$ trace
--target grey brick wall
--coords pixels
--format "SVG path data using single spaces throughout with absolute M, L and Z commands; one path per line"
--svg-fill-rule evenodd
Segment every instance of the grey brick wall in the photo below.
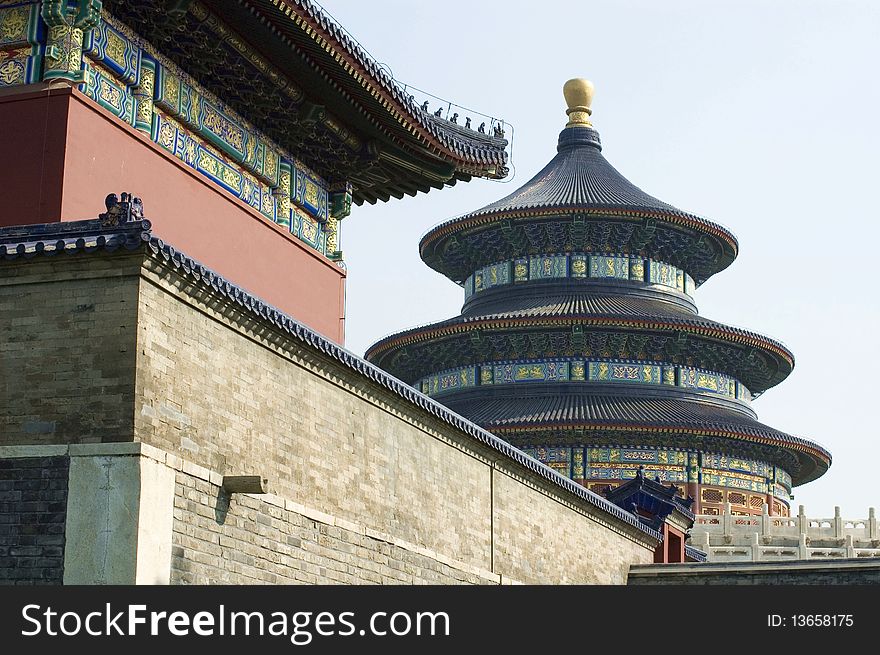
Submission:
M 366 535 L 362 531 L 329 524 L 254 496 L 235 494 L 230 497 L 220 494 L 220 488 L 207 481 L 179 472 L 176 479 L 171 584 L 481 584 L 498 583 L 488 576 L 466 571 L 391 542 Z
M 653 561 L 653 538 L 512 460 L 399 395 L 230 304 L 215 292 L 182 282 L 177 272 L 156 259 L 124 255 L 0 262 L 0 334 L 6 334 L 0 394 L 0 445 L 24 448 L 134 441 L 162 451 L 158 461 L 177 471 L 171 559 L 173 583 L 335 582 L 464 583 L 625 583 L 628 564 Z M 217 499 L 222 476 L 258 474 L 269 479 L 272 498 L 234 495 L 228 508 Z M 45 552 L 9 550 L 7 556 L 25 558 L 6 574 L 35 578 L 18 572 L 25 565 L 50 570 Z M 62 582 L 63 550 L 49 550 L 60 564 L 52 582 Z M 63 516 L 60 524 L 46 534 L 63 541 Z
M 65 523 L 67 501 L 69 458 L 65 457 L 0 458 L 0 584 L 34 585 L 43 584 L 61 584 L 63 575 Z
M 3 262 L 0 272 L 0 342 L 2 346 L 0 377 L 0 445 L 30 445 L 132 440 L 133 404 L 139 258 L 128 253 L 103 257 L 39 258 L 29 261 Z

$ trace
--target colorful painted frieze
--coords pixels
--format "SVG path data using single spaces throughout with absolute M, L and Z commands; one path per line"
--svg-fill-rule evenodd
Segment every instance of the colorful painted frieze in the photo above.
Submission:
M 494 378 L 512 382 L 542 382 L 565 381 L 569 379 L 569 362 L 543 361 L 536 362 L 508 364 L 496 366 L 494 372 Z
M 672 287 L 676 287 L 676 269 L 668 264 L 651 260 L 649 270 L 649 282 Z
M 634 281 L 645 282 L 645 260 L 640 257 L 631 257 L 629 267 L 629 279 Z
M 630 262 L 628 258 L 620 256 L 598 255 L 590 255 L 589 259 L 590 263 L 590 278 L 606 278 L 629 279 L 630 275 Z
M 475 386 L 478 374 L 478 367 L 474 366 L 464 368 L 445 371 L 423 379 L 418 385 L 425 394 L 429 395 L 437 395 L 453 390 L 471 387 Z
M 791 497 L 790 490 L 782 485 L 776 483 L 772 485 L 772 495 L 777 498 L 782 499 L 788 501 Z
M 614 447 L 592 447 L 587 449 L 587 457 L 590 464 L 599 463 L 610 464 L 621 463 L 644 464 L 650 463 L 655 464 L 672 465 L 676 467 L 684 467 L 687 462 L 687 452 L 673 449 L 661 449 Z
M 129 89 L 104 69 L 98 67 L 87 60 L 83 64 L 85 83 L 82 88 L 83 93 L 105 109 L 128 123 L 133 124 L 135 112 L 135 101 Z
M 736 397 L 736 389 L 735 385 L 736 381 L 726 375 L 688 367 L 681 367 L 679 371 L 678 380 L 678 386 L 688 388 L 695 389 L 701 391 L 710 392 L 729 397 Z
M 529 277 L 534 280 L 539 279 L 564 278 L 568 276 L 568 267 L 567 256 L 563 255 L 542 255 L 530 258 Z
M 682 468 L 652 464 L 613 464 L 591 463 L 586 466 L 585 475 L 586 479 L 605 480 L 624 480 L 634 478 L 641 466 L 645 475 L 651 478 L 659 478 L 661 482 L 670 483 L 687 483 L 686 471 Z
M 514 282 L 524 282 L 529 280 L 529 260 L 526 258 L 519 258 L 513 261 L 514 267 L 513 266 L 514 276 Z
M 294 201 L 319 221 L 325 221 L 328 215 L 328 193 L 325 185 L 298 165 L 295 171 L 295 190 Z
M 476 381 L 476 385 L 539 382 L 595 382 L 675 385 L 679 381 L 680 385 L 702 392 L 722 395 L 733 398 L 736 391 L 736 381 L 728 376 L 690 368 L 641 362 L 614 360 L 588 360 L 573 358 L 566 359 L 513 361 L 486 363 L 479 366 L 480 374 Z M 299 236 L 311 243 L 320 225 L 296 208 L 294 214 L 294 224 L 290 229 L 295 233 L 306 230 Z M 481 280 L 482 274 L 476 277 L 477 282 Z M 742 397 L 747 402 L 750 397 Z M 418 381 L 415 386 L 421 388 Z
M 702 453 L 702 467 L 705 469 L 713 469 L 727 471 L 733 471 L 751 474 L 757 476 L 764 478 L 772 478 L 774 467 L 766 462 L 735 457 L 722 454 L 708 453 Z
M 573 253 L 569 254 L 545 254 L 518 258 L 510 261 L 494 263 L 474 271 L 464 282 L 465 300 L 474 294 L 491 287 L 544 279 L 577 278 L 617 279 L 662 284 L 686 293 L 689 276 L 681 270 L 664 263 L 656 262 L 635 256 L 604 254 Z
M 589 363 L 589 380 L 594 381 L 627 382 L 634 383 L 661 383 L 659 365 L 648 364 L 613 362 L 598 361 Z
M 87 34 L 84 40 L 83 53 L 94 62 L 109 71 L 121 85 L 136 85 L 138 80 L 141 49 L 133 43 L 120 31 L 113 27 L 105 21 L 101 21 L 96 27 Z
M 589 262 L 589 257 L 584 254 L 574 254 L 570 256 L 570 272 L 572 278 L 584 278 L 589 277 L 590 273 Z
M 564 447 L 541 447 L 532 448 L 525 448 L 524 452 L 534 458 L 543 463 L 565 477 L 572 477 L 572 448 Z
M 792 480 L 790 474 L 783 469 L 775 466 L 774 475 L 774 481 L 778 484 L 790 490 L 792 486 Z
M 45 38 L 45 32 L 40 15 L 41 2 L 20 2 L 0 5 L 0 88 L 33 83 L 40 80 L 43 60 L 43 49 L 41 45 Z
M 730 471 L 721 471 L 706 469 L 704 467 L 700 477 L 700 482 L 705 485 L 728 487 L 752 491 L 762 493 L 766 493 L 768 489 L 767 481 L 763 478 Z

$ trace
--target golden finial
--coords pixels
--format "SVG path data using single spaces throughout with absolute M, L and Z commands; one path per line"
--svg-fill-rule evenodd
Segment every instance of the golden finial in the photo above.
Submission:
M 565 113 L 570 117 L 566 127 L 586 127 L 591 128 L 592 124 L 589 119 L 592 112 L 591 105 L 593 97 L 594 87 L 590 81 L 581 78 L 569 79 L 564 85 L 563 92 L 568 107 Z

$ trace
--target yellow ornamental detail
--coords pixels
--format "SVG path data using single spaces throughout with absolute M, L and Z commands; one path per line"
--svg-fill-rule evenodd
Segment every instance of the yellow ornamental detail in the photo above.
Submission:
M 317 185 L 310 181 L 306 181 L 304 195 L 305 201 L 315 207 L 319 206 L 318 205 L 318 189 Z
M 194 140 L 189 139 L 186 144 L 184 151 L 184 157 L 186 162 L 191 164 L 195 162 L 196 156 L 197 146 Z
M 309 218 L 305 218 L 302 222 L 302 234 L 312 241 L 315 237 L 317 232 L 317 227 L 315 223 Z
M 262 209 L 265 214 L 270 215 L 273 213 L 273 208 L 272 197 L 270 193 L 264 191 L 262 198 Z
M 126 44 L 124 40 L 112 30 L 108 29 L 107 32 L 107 44 L 105 52 L 108 58 L 125 67 L 126 62 L 125 60 Z
M 144 123 L 150 123 L 152 116 L 152 109 L 151 105 L 144 101 L 138 101 L 137 106 L 137 118 L 139 122 Z
M 699 374 L 697 383 L 700 387 L 709 389 L 714 391 L 718 391 L 717 381 L 715 377 L 711 377 L 705 374 Z
M 121 109 L 122 96 L 120 91 L 114 86 L 104 80 L 101 80 L 99 95 L 100 99 L 106 102 L 118 110 Z
M 222 175 L 224 183 L 232 187 L 237 188 L 241 185 L 241 177 L 238 173 L 226 166 L 222 166 Z
M 174 127 L 168 123 L 163 123 L 160 129 L 158 139 L 160 145 L 168 150 L 173 150 L 175 131 Z
M 154 74 L 152 70 L 144 69 L 142 75 L 140 85 L 141 89 L 152 99 L 154 88 Z
M 572 269 L 574 273 L 579 274 L 583 274 L 586 270 L 586 265 L 584 260 L 579 259 L 572 261 Z
M 163 86 L 163 94 L 167 102 L 173 105 L 177 105 L 179 98 L 179 81 L 175 76 L 166 74 L 164 77 Z
M 243 150 L 244 144 L 244 134 L 243 130 L 233 125 L 228 121 L 224 119 L 223 124 L 223 137 L 230 145 L 240 152 Z
M 268 150 L 265 155 L 265 161 L 264 166 L 265 174 L 270 178 L 274 178 L 276 174 L 278 163 L 278 157 L 277 153 Z
M 205 152 L 200 152 L 198 164 L 199 168 L 211 174 L 216 176 L 217 170 L 217 165 L 216 161 Z
M 6 10 L 6 14 L 0 23 L 0 40 L 8 42 L 23 41 L 27 40 L 27 35 L 26 31 L 28 7 L 18 7 L 12 9 Z
M 615 261 L 609 257 L 606 261 L 606 271 L 608 276 L 614 276 L 615 272 Z
M 81 29 L 77 28 L 72 28 L 69 33 L 70 35 L 70 50 L 68 53 L 68 71 L 76 71 L 80 69 L 82 64 L 82 51 L 83 33 Z
M 644 381 L 649 382 L 653 382 L 653 367 L 647 365 L 643 367 Z
M 0 59 L 0 86 L 10 86 L 14 84 L 21 84 L 24 80 L 24 66 L 21 62 L 14 60 L 9 60 L 3 63 Z
M 598 374 L 600 379 L 607 379 L 608 375 L 609 369 L 608 365 L 604 363 L 600 363 L 598 369 Z

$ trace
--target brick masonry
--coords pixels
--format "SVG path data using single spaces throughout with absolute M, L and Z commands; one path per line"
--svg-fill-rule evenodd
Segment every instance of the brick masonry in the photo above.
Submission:
M 373 381 L 233 305 L 217 293 L 183 278 L 159 258 L 139 251 L 133 254 L 89 255 L 0 263 L 0 298 L 11 314 L 0 313 L 0 330 L 13 337 L 4 345 L 14 367 L 3 367 L 0 400 L 14 409 L 3 421 L 0 445 L 132 441 L 157 449 L 178 474 L 173 527 L 172 582 L 402 582 L 624 583 L 629 564 L 652 562 L 653 538 L 594 506 Z M 268 478 L 273 501 L 235 494 L 224 512 L 218 505 L 221 476 L 255 473 Z
M 436 554 L 422 553 L 376 534 L 368 537 L 357 524 L 344 527 L 330 523 L 256 496 L 222 494 L 219 487 L 206 481 L 181 472 L 177 476 L 175 501 L 171 580 L 173 584 L 458 584 L 498 584 L 499 577 L 486 572 L 464 570 L 452 562 L 439 561 Z
M 0 584 L 61 584 L 63 573 L 66 507 L 67 503 L 69 458 L 62 456 L 0 459 Z
M 138 275 L 142 255 L 116 255 L 93 257 L 74 254 L 51 259 L 44 258 L 28 262 L 6 262 L 0 271 L 0 408 L 0 445 L 74 443 L 131 440 L 135 358 L 134 353 L 137 316 Z

